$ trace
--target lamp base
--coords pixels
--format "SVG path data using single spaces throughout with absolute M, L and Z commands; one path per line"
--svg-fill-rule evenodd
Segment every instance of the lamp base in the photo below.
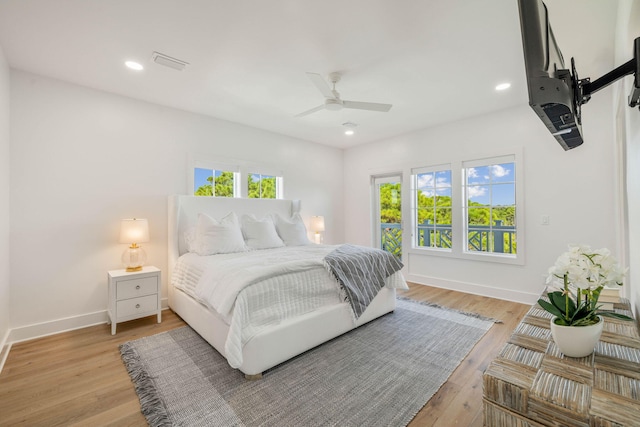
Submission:
M 147 257 L 145 251 L 140 247 L 136 245 L 132 245 L 126 249 L 123 253 L 121 258 L 123 265 L 128 272 L 136 271 L 140 271 L 145 263 Z

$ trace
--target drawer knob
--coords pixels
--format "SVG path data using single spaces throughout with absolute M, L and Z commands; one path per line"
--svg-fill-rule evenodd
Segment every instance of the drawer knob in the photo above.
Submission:
M 136 308 L 139 309 L 140 308 L 140 304 L 136 304 Z
M 136 290 L 139 290 L 140 289 L 140 285 L 137 285 L 136 288 Z

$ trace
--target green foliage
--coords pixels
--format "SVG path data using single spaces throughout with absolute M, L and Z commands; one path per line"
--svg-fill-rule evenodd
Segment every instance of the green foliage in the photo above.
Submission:
M 276 199 L 276 177 L 270 176 L 261 176 L 256 180 L 254 180 L 254 174 L 248 174 L 248 198 L 265 198 Z
M 219 176 L 215 178 L 215 193 L 216 197 L 234 197 L 234 172 L 222 172 Z
M 430 245 L 437 247 L 451 248 L 451 231 L 434 229 L 438 226 L 450 226 L 452 222 L 452 201 L 450 196 L 430 195 L 418 189 L 417 196 L 417 220 L 420 225 L 433 225 L 433 230 L 420 230 L 418 241 L 419 246 L 425 246 L 427 237 Z M 515 218 L 516 210 L 515 206 L 488 206 L 475 202 L 469 202 L 468 217 L 470 226 L 515 226 Z M 517 251 L 515 237 L 515 233 L 507 231 L 503 233 L 486 231 L 473 231 L 468 232 L 469 250 L 491 252 L 502 247 L 501 253 L 510 253 L 515 254 Z M 380 205 L 380 223 L 396 224 L 401 222 L 401 183 L 394 184 L 382 184 L 379 189 Z M 502 238 L 502 244 L 493 241 L 494 234 Z M 401 236 L 393 236 L 394 239 L 401 241 Z M 429 237 L 424 235 L 429 232 Z
M 200 186 L 195 192 L 194 195 L 197 196 L 213 196 L 213 188 L 211 183 Z M 208 181 L 212 182 L 212 177 L 211 177 L 207 179 Z
M 215 178 L 215 197 L 234 197 L 234 176 L 233 172 L 222 172 L 219 176 Z M 207 178 L 208 184 L 201 185 L 194 193 L 195 196 L 214 196 L 214 178 L 212 176 Z
M 586 326 L 598 323 L 597 315 L 614 318 L 621 320 L 634 320 L 625 315 L 610 311 L 604 311 L 598 310 L 597 299 L 589 301 L 586 297 L 577 305 L 569 295 L 565 295 L 563 291 L 556 291 L 548 294 L 550 303 L 542 299 L 538 299 L 538 304 L 547 311 L 557 317 L 555 324 L 563 326 Z M 588 290 L 580 292 L 588 292 Z
M 543 299 L 538 299 L 538 304 L 544 309 L 556 317 L 555 324 L 563 326 L 584 326 L 596 324 L 599 321 L 598 316 L 604 316 L 628 321 L 633 319 L 625 315 L 609 311 L 599 310 L 598 299 L 603 287 L 601 286 L 593 290 L 587 289 L 578 289 L 574 295 L 570 290 L 566 274 L 564 277 L 564 291 L 556 291 L 548 293 L 549 302 Z
M 380 214 L 382 223 L 400 223 L 402 218 L 401 213 L 401 183 L 391 184 L 380 184 L 379 196 L 380 198 Z

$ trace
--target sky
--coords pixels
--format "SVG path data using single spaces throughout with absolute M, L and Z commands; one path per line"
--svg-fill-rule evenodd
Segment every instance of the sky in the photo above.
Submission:
M 515 163 L 505 163 L 494 165 L 470 168 L 466 168 L 468 194 L 471 201 L 494 206 L 506 206 L 515 205 Z M 417 188 L 428 196 L 436 195 L 452 197 L 452 189 L 451 170 L 445 170 L 418 174 L 417 177 Z
M 212 170 L 210 169 L 195 168 L 194 177 L 194 192 L 203 185 L 209 184 L 207 178 L 212 176 Z M 215 176 L 218 177 L 223 171 L 215 171 Z

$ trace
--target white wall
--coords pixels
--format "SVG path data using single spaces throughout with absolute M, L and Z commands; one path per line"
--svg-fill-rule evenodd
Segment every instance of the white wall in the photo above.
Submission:
M 619 99 L 617 103 L 621 106 L 617 113 L 619 139 L 626 152 L 626 168 L 627 208 L 629 259 L 630 270 L 629 275 L 629 295 L 637 317 L 640 312 L 640 266 L 638 262 L 640 258 L 640 224 L 638 220 L 640 216 L 640 111 L 636 108 L 632 109 L 628 107 L 626 98 L 630 92 L 633 78 L 628 76 L 619 87 Z M 631 59 L 633 42 L 636 37 L 640 37 L 640 0 L 627 0 L 621 2 L 619 10 L 616 43 L 616 66 Z
M 606 88 L 583 109 L 585 145 L 568 152 L 563 150 L 527 105 L 510 110 L 432 128 L 399 137 L 349 149 L 345 154 L 345 241 L 361 244 L 371 244 L 370 195 L 370 176 L 384 172 L 402 171 L 404 175 L 403 194 L 409 191 L 410 168 L 447 163 L 454 160 L 467 160 L 500 154 L 512 154 L 514 148 L 523 150 L 523 167 L 525 223 L 518 229 L 524 232 L 526 241 L 525 265 L 512 265 L 448 258 L 412 253 L 404 258 L 408 280 L 488 296 L 532 303 L 543 289 L 546 272 L 568 243 L 583 243 L 598 247 L 616 248 L 613 202 L 613 174 L 614 166 L 611 105 L 612 91 Z M 550 226 L 541 225 L 541 215 L 550 215 Z M 410 226 L 409 211 L 405 210 L 405 228 Z
M 145 245 L 149 263 L 167 272 L 167 195 L 186 194 L 189 156 L 194 154 L 265 164 L 283 171 L 285 183 L 285 198 L 302 199 L 303 216 L 324 215 L 327 225 L 325 240 L 329 243 L 338 241 L 343 234 L 342 159 L 341 150 L 211 118 L 130 99 L 14 70 L 11 80 L 12 99 L 11 186 L 11 283 L 11 322 L 13 340 L 104 320 L 107 303 L 107 270 L 120 268 L 120 256 L 126 245 L 117 244 L 120 219 L 133 216 L 149 218 L 151 241 Z M 167 274 L 163 278 L 163 297 L 166 293 Z M 45 322 L 37 327 L 27 326 Z
M 10 130 L 10 71 L 1 46 L 0 48 L 0 367 L 2 358 L 2 348 L 8 334 L 10 323 L 10 228 Z

